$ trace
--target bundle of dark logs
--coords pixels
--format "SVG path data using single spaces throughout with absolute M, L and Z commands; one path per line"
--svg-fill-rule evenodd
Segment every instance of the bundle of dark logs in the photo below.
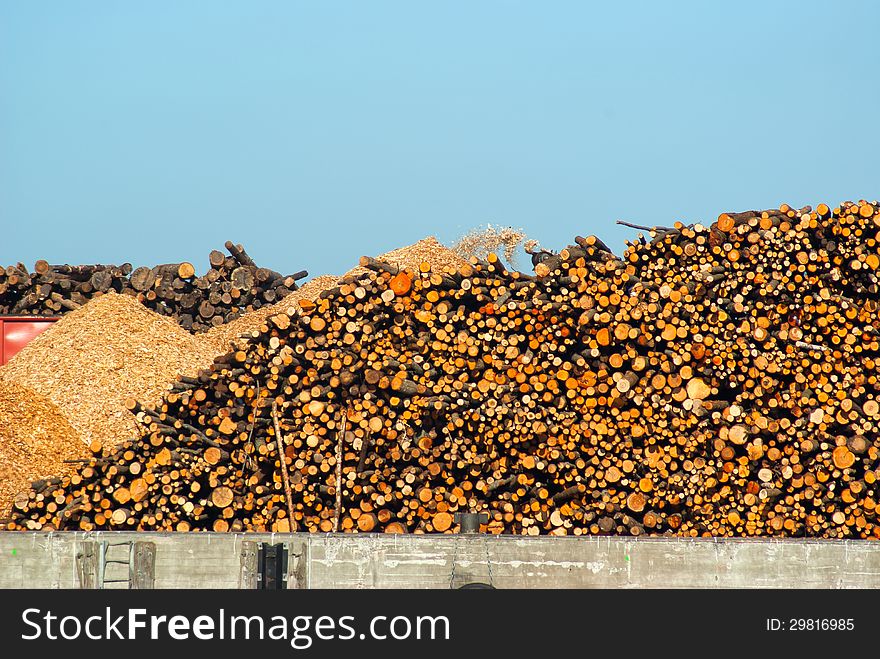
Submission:
M 454 530 L 456 511 L 488 513 L 488 532 L 527 534 L 638 534 L 879 537 L 880 416 L 878 287 L 880 206 L 864 203 L 724 214 L 714 224 L 653 228 L 617 258 L 595 237 L 584 238 L 535 265 L 535 276 L 509 271 L 494 255 L 455 271 L 435 271 L 425 263 L 417 273 L 364 257 L 369 272 L 305 302 L 297 315 L 270 318 L 245 349 L 225 355 L 199 377 L 181 380 L 155 410 L 130 403 L 145 428 L 140 440 L 86 462 L 72 477 L 43 481 L 18 497 L 9 528 L 438 532 Z
M 197 276 L 193 265 L 187 262 L 132 269 L 131 264 L 115 265 L 51 265 L 44 261 L 37 261 L 32 273 L 21 263 L 0 270 L 0 315 L 26 315 L 47 316 L 60 315 L 78 308 L 97 295 L 110 291 L 136 296 L 144 305 L 160 314 L 173 317 L 187 330 L 201 332 L 230 321 L 244 313 L 280 300 L 297 288 L 297 281 L 307 276 L 305 270 L 288 276 L 257 266 L 241 245 L 228 241 L 225 245 L 230 255 L 214 250 L 209 254 L 210 268 L 203 276 Z

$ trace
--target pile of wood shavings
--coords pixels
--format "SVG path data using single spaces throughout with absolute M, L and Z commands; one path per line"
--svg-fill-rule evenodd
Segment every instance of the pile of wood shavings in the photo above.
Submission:
M 16 494 L 27 489 L 32 481 L 49 476 L 62 476 L 72 471 L 73 465 L 65 464 L 63 460 L 82 459 L 88 457 L 90 452 L 56 406 L 44 397 L 25 387 L 12 383 L 0 381 L 0 519 L 9 514 Z
M 429 236 L 412 245 L 396 249 L 376 257 L 379 261 L 384 261 L 402 268 L 407 268 L 417 271 L 422 262 L 429 263 L 435 271 L 442 271 L 448 269 L 456 269 L 468 263 L 467 259 L 446 247 L 433 236 Z M 361 267 L 357 267 L 347 272 L 345 276 L 357 276 L 367 270 Z
M 22 349 L 9 363 L 0 369 L 0 379 L 24 385 L 45 396 L 54 403 L 87 445 L 99 440 L 105 448 L 139 435 L 134 417 L 125 407 L 126 398 L 132 398 L 149 405 L 158 403 L 164 393 L 180 374 L 195 375 L 199 370 L 210 366 L 216 354 L 212 346 L 200 341 L 172 320 L 152 312 L 131 296 L 109 293 L 92 300 L 81 308 L 68 314 Z

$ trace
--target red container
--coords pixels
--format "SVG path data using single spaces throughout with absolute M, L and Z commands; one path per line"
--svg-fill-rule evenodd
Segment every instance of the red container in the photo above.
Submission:
M 47 329 L 59 319 L 55 317 L 8 316 L 0 316 L 0 365 L 7 363 L 12 357 L 34 338 Z

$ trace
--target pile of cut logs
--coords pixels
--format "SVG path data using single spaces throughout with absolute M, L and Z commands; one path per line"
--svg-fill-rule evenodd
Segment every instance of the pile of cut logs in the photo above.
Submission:
M 738 536 L 880 537 L 880 434 L 878 271 L 880 267 L 880 206 L 861 203 L 723 214 L 710 226 L 653 227 L 618 258 L 596 237 L 576 238 L 574 244 L 537 262 L 534 276 L 508 270 L 494 254 L 453 271 L 405 270 L 365 257 L 366 274 L 345 279 L 313 301 L 302 300 L 299 314 L 272 316 L 244 350 L 228 353 L 196 378 L 184 378 L 155 409 L 131 402 L 145 429 L 140 440 L 85 462 L 74 476 L 36 483 L 15 502 L 10 529 L 114 529 L 439 532 L 456 530 L 456 512 L 485 512 L 489 533 Z
M 51 265 L 45 261 L 37 261 L 32 273 L 21 263 L 0 270 L 0 315 L 60 315 L 78 308 L 97 295 L 110 291 L 136 296 L 144 305 L 160 314 L 173 317 L 187 330 L 201 332 L 230 321 L 242 314 L 282 299 L 297 288 L 296 282 L 308 275 L 305 271 L 286 276 L 272 270 L 258 267 L 241 245 L 228 241 L 225 245 L 230 255 L 214 250 L 209 254 L 210 268 L 203 276 L 197 276 L 193 265 L 187 262 L 132 269 L 132 265 Z

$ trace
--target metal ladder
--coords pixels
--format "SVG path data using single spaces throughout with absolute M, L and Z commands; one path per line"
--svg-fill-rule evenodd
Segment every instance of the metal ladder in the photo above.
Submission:
M 80 587 L 94 589 L 134 589 L 153 588 L 155 580 L 154 573 L 156 548 L 153 542 L 129 541 L 113 542 L 106 540 L 88 540 L 83 542 L 77 555 L 77 568 Z
M 134 541 L 111 543 L 107 541 L 100 541 L 98 545 L 97 582 L 97 589 L 105 589 L 107 584 L 126 584 L 122 588 L 132 589 L 132 577 L 135 571 L 134 558 Z M 125 565 L 125 578 L 108 578 L 108 566 Z M 111 557 L 111 549 L 116 547 L 127 547 L 127 554 L 124 559 Z M 119 572 L 118 568 L 110 571 L 110 577 L 114 577 L 113 572 Z M 114 556 L 118 556 L 121 552 L 113 552 Z

